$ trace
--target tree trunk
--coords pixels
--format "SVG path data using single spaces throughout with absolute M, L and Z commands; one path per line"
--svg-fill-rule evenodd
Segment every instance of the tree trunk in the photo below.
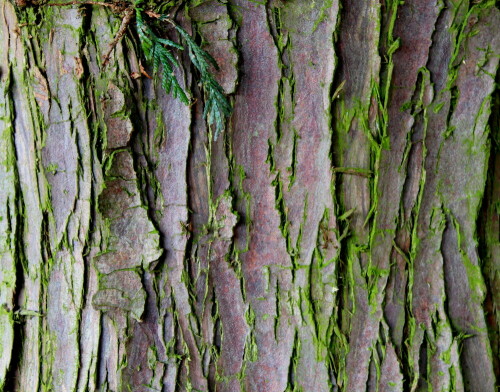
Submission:
M 494 1 L 430 0 L 343 1 L 336 0 L 202 1 L 171 9 L 171 16 L 195 35 L 222 68 L 215 75 L 235 107 L 225 132 L 215 141 L 203 117 L 204 96 L 186 52 L 182 54 L 183 69 L 176 76 L 192 94 L 194 104 L 187 106 L 167 94 L 144 59 L 133 27 L 116 47 L 106 68 L 101 62 L 122 21 L 107 8 L 87 5 L 58 7 L 0 0 L 0 161 L 0 391 L 270 391 L 494 391 L 498 385 L 500 345 L 500 88 L 500 12 Z M 166 35 L 180 42 L 171 29 Z

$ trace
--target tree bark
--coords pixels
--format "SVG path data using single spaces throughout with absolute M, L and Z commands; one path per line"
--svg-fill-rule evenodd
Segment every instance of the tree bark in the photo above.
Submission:
M 176 75 L 194 99 L 189 107 L 167 94 L 141 55 L 140 44 L 132 27 L 112 51 L 108 66 L 101 64 L 122 21 L 107 8 L 91 5 L 58 7 L 0 0 L 0 225 L 0 391 L 316 391 L 494 391 L 499 385 L 500 357 L 500 88 L 500 11 L 495 1 L 424 0 L 346 1 L 331 0 L 199 1 L 171 9 L 171 16 L 195 36 L 221 65 L 216 77 L 235 107 L 225 132 L 215 141 L 203 117 L 204 96 L 186 52 L 179 55 L 183 67 Z M 173 29 L 165 30 L 169 38 L 180 41 Z

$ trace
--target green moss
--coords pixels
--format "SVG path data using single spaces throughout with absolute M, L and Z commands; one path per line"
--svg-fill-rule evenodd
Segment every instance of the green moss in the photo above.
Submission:
M 250 331 L 245 342 L 244 353 L 244 361 L 248 361 L 253 362 L 257 361 L 258 357 L 258 348 L 255 335 L 256 316 L 252 308 L 251 309 L 250 305 L 245 313 L 245 318 L 246 322 L 250 329 Z
M 445 210 L 449 219 L 451 220 L 457 236 L 457 245 L 458 251 L 461 256 L 467 275 L 469 285 L 474 303 L 479 304 L 483 302 L 486 289 L 484 280 L 480 266 L 471 261 L 466 251 L 467 247 L 466 241 L 470 241 L 465 239 L 462 232 L 461 227 L 458 221 L 449 210 Z
M 327 17 L 329 12 L 333 6 L 333 0 L 326 0 L 322 2 L 322 5 L 320 10 L 319 15 L 313 26 L 312 32 L 316 31 L 320 23 L 322 23 Z M 310 6 L 314 6 L 314 2 L 312 2 Z

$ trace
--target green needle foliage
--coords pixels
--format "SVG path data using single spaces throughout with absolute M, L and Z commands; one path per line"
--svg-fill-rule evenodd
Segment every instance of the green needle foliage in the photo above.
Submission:
M 167 39 L 159 38 L 144 21 L 141 8 L 136 8 L 136 23 L 138 35 L 140 39 L 142 49 L 147 60 L 153 63 L 153 72 L 157 73 L 161 64 L 162 68 L 161 78 L 162 86 L 168 94 L 172 92 L 174 98 L 178 98 L 188 106 L 189 100 L 186 94 L 180 85 L 174 73 L 174 68 L 180 66 L 171 51 L 166 48 L 171 47 L 183 50 L 182 46 L 174 42 Z
M 218 70 L 217 62 L 205 51 L 200 48 L 186 31 L 176 24 L 176 29 L 185 40 L 188 46 L 190 59 L 201 75 L 201 82 L 206 94 L 206 103 L 204 111 L 204 116 L 211 125 L 215 123 L 215 132 L 214 137 L 216 140 L 220 132 L 224 129 L 225 123 L 225 118 L 230 116 L 232 109 L 224 94 L 222 87 L 217 82 L 209 71 L 209 65 L 212 64 Z
M 231 114 L 232 108 L 222 88 L 209 71 L 211 65 L 217 70 L 219 69 L 215 60 L 194 41 L 191 35 L 165 15 L 160 15 L 158 20 L 167 22 L 173 25 L 185 42 L 185 47 L 170 40 L 158 37 L 151 28 L 144 20 L 143 14 L 144 10 L 136 2 L 136 26 L 142 49 L 147 60 L 153 63 L 153 73 L 158 73 L 161 65 L 161 82 L 164 89 L 187 105 L 190 101 L 186 93 L 180 85 L 175 75 L 174 69 L 179 67 L 179 63 L 174 56 L 171 48 L 181 50 L 188 49 L 191 62 L 200 74 L 200 81 L 205 93 L 205 100 L 204 117 L 209 125 L 215 126 L 214 137 L 215 141 L 224 128 L 226 120 Z

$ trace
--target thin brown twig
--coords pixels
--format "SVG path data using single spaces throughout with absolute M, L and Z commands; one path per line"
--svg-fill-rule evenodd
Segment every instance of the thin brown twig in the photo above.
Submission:
M 162 16 L 161 15 L 150 10 L 145 10 L 144 13 L 145 13 L 152 18 L 154 18 L 158 19 Z
M 111 53 L 115 48 L 116 46 L 121 40 L 126 33 L 126 30 L 132 19 L 134 15 L 134 8 L 131 6 L 124 11 L 124 15 L 119 29 L 113 41 L 109 44 L 109 48 L 105 55 L 104 54 L 102 66 L 104 69 L 108 64 L 110 60 Z
M 145 10 L 144 13 L 150 17 L 152 18 L 161 19 L 159 18 L 163 15 L 154 12 L 150 10 Z M 174 23 L 168 16 L 167 18 L 163 19 L 175 27 L 176 27 L 175 21 Z

